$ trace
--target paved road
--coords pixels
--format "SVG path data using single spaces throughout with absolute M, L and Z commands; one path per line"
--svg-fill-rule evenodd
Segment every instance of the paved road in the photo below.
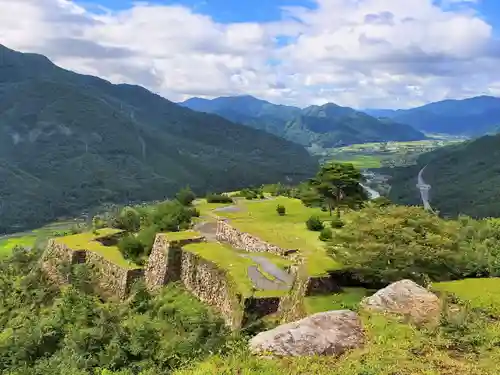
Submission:
M 423 179 L 423 173 L 427 165 L 426 165 L 419 171 L 417 179 L 417 187 L 420 191 L 422 202 L 424 206 L 424 209 L 431 211 L 432 211 L 432 208 L 429 202 L 429 190 L 431 189 L 431 185 L 425 183 Z

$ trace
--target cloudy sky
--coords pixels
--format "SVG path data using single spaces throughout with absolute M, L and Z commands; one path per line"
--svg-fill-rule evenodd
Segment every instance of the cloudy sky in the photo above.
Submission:
M 123 82 L 139 84 L 176 102 L 194 96 L 208 97 L 249 94 L 274 102 L 302 106 L 330 102 L 358 108 L 405 108 L 448 98 L 463 98 L 483 94 L 500 95 L 500 0 L 182 0 L 165 0 L 133 2 L 125 0 L 0 0 L 0 43 L 15 50 L 43 53 L 63 68 L 102 77 L 116 83 Z

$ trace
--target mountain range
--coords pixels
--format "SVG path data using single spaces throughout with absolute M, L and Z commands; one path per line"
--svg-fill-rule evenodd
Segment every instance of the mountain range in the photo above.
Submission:
M 82 75 L 60 68 L 44 56 L 17 52 L 0 45 L 0 233 L 37 226 L 62 216 L 72 216 L 87 208 L 110 202 L 123 203 L 130 201 L 154 200 L 171 196 L 180 188 L 189 184 L 195 192 L 224 191 L 270 182 L 303 180 L 313 174 L 317 168 L 317 162 L 303 147 L 266 132 L 236 124 L 216 115 L 199 113 L 171 102 L 139 86 L 121 84 L 115 85 L 97 77 Z
M 217 114 L 229 120 L 257 129 L 261 129 L 307 147 L 315 147 L 328 148 L 360 143 L 390 141 L 411 141 L 425 139 L 425 135 L 410 126 L 395 122 L 389 119 L 378 119 L 360 111 L 330 103 L 320 106 L 311 106 L 303 109 L 291 106 L 278 105 L 246 95 L 247 96 L 221 97 L 213 99 L 192 98 L 179 104 L 185 107 L 201 112 Z
M 455 135 L 478 136 L 492 132 L 496 132 L 500 124 L 500 98 L 489 96 L 479 96 L 471 98 L 459 100 L 447 100 L 431 103 L 420 107 L 404 110 L 371 109 L 365 110 L 366 113 L 379 118 L 388 118 L 394 121 L 408 124 L 421 131 L 429 133 L 439 133 Z

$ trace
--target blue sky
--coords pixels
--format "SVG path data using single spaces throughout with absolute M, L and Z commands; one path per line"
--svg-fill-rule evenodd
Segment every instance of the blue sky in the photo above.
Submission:
M 264 22 L 276 20 L 280 18 L 281 14 L 280 8 L 287 6 L 302 6 L 312 8 L 316 7 L 314 0 L 151 0 L 146 3 L 164 5 L 181 5 L 189 7 L 197 12 L 212 16 L 218 22 L 224 23 L 233 22 Z M 474 6 L 488 22 L 500 27 L 500 0 L 478 0 Z M 126 0 L 106 0 L 84 1 L 80 0 L 76 2 L 87 5 L 90 4 L 98 4 L 112 10 L 125 9 L 130 8 L 134 1 Z M 459 6 L 461 5 L 459 1 L 455 1 Z M 443 0 L 436 0 L 439 4 Z M 456 4 L 452 6 L 457 8 Z
M 280 8 L 286 6 L 302 6 L 314 8 L 316 4 L 311 0 L 158 0 L 147 2 L 151 4 L 168 5 L 182 5 L 191 8 L 197 12 L 211 16 L 216 21 L 221 23 L 238 22 L 264 22 L 278 20 L 281 16 Z M 99 0 L 92 2 L 113 10 L 130 8 L 133 2 L 128 0 Z M 78 1 L 82 4 L 92 4 L 87 1 Z
M 500 95 L 500 0 L 156 0 L 137 2 L 126 0 L 0 0 L 0 42 L 13 49 L 44 54 L 60 66 L 77 72 L 99 76 L 115 83 L 123 82 L 141 85 L 173 101 L 181 101 L 193 96 L 210 97 L 248 94 L 277 103 L 304 106 L 329 102 L 359 108 L 406 108 L 444 99 L 463 98 L 479 95 Z

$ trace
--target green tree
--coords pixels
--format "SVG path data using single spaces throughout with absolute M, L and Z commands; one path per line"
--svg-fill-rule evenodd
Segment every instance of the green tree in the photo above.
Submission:
M 192 203 L 196 198 L 196 196 L 189 186 L 182 189 L 176 194 L 176 198 L 182 205 L 187 206 L 191 205 Z
M 316 198 L 310 191 L 305 205 L 310 201 L 320 200 L 322 204 L 327 207 L 331 216 L 334 209 L 337 208 L 337 214 L 340 218 L 340 206 L 343 205 L 350 207 L 359 207 L 363 201 L 367 199 L 366 193 L 360 184 L 363 179 L 362 173 L 351 164 L 330 162 L 322 166 L 316 176 L 309 181 L 309 185 L 316 194 Z
M 135 232 L 139 230 L 141 223 L 141 217 L 138 211 L 131 207 L 124 207 L 120 212 L 117 218 L 117 226 L 119 229 L 123 229 L 129 232 Z

